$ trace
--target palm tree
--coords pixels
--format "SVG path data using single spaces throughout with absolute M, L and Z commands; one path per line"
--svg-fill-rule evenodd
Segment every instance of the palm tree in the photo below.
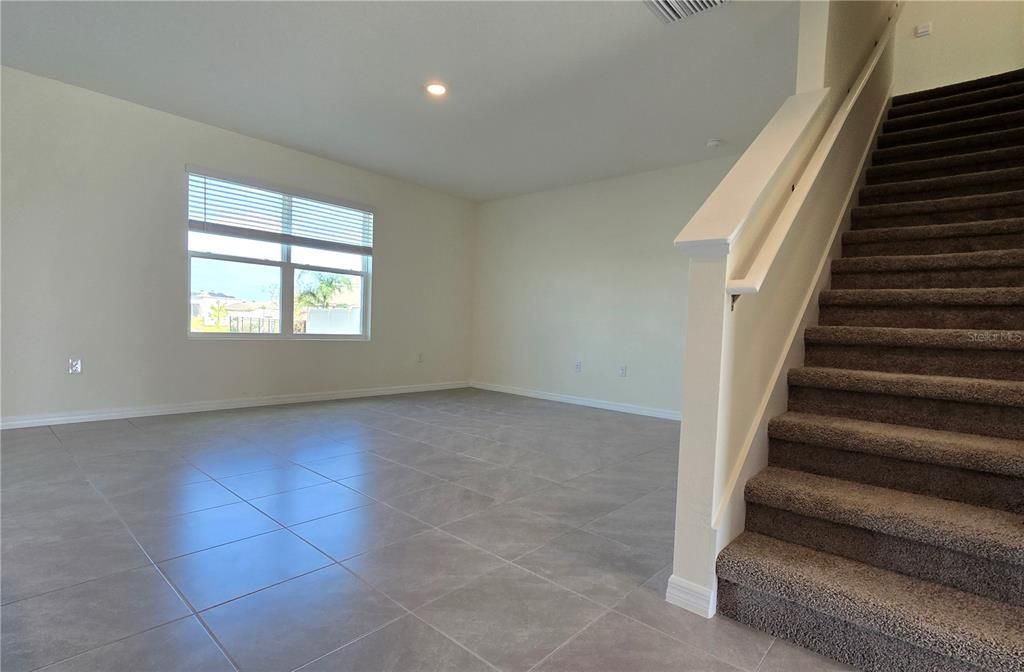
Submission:
M 332 301 L 336 293 L 341 290 L 352 290 L 352 282 L 350 278 L 339 275 L 324 273 L 313 274 L 319 283 L 315 288 L 302 290 L 297 298 L 298 305 L 309 308 L 330 308 L 335 306 Z
M 215 322 L 217 326 L 221 326 L 222 320 L 228 316 L 228 310 L 226 305 L 219 301 L 212 305 L 209 312 L 211 317 Z

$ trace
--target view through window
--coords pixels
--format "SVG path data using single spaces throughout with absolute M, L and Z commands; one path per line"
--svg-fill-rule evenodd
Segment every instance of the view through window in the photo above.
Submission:
M 189 330 L 193 335 L 253 337 L 367 338 L 369 334 L 369 308 L 373 237 L 373 214 L 369 211 L 193 172 L 188 173 L 188 243 L 190 299 Z

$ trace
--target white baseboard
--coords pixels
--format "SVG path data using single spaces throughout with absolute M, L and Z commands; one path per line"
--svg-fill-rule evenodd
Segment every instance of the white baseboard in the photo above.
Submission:
M 672 574 L 669 579 L 666 594 L 666 601 L 674 605 L 706 618 L 711 618 L 716 612 L 716 606 L 717 590 L 704 587 Z
M 470 381 L 469 386 L 474 388 L 523 396 L 534 398 L 633 414 L 677 421 L 681 420 L 681 412 L 663 409 L 616 402 L 593 399 L 537 390 L 487 383 L 476 381 Z
M 7 429 L 107 420 L 276 405 L 281 405 L 409 393 L 445 390 L 469 387 L 621 412 L 678 421 L 681 413 L 662 409 L 586 398 L 488 383 L 459 381 L 452 382 L 356 389 L 317 393 L 302 393 L 249 398 L 116 408 L 66 413 L 13 416 L 0 418 L 0 428 Z
M 469 387 L 467 382 L 436 383 L 357 389 L 315 393 L 303 393 L 239 399 L 221 400 L 107 409 L 60 414 L 43 414 L 5 417 L 0 420 L 0 427 L 7 429 L 118 419 L 253 407 L 302 403 L 453 389 Z

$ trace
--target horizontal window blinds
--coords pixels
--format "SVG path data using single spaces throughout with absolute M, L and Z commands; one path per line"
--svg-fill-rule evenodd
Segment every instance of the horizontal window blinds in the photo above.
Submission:
M 190 172 L 188 176 L 189 230 L 218 235 L 222 235 L 366 255 L 372 255 L 373 239 L 373 213 L 353 208 L 251 186 L 218 178 Z

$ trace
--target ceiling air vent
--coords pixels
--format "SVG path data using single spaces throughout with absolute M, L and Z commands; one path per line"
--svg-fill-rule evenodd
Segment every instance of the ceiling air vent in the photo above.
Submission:
M 676 22 L 693 16 L 722 4 L 728 0 L 644 0 L 644 4 L 666 23 Z

